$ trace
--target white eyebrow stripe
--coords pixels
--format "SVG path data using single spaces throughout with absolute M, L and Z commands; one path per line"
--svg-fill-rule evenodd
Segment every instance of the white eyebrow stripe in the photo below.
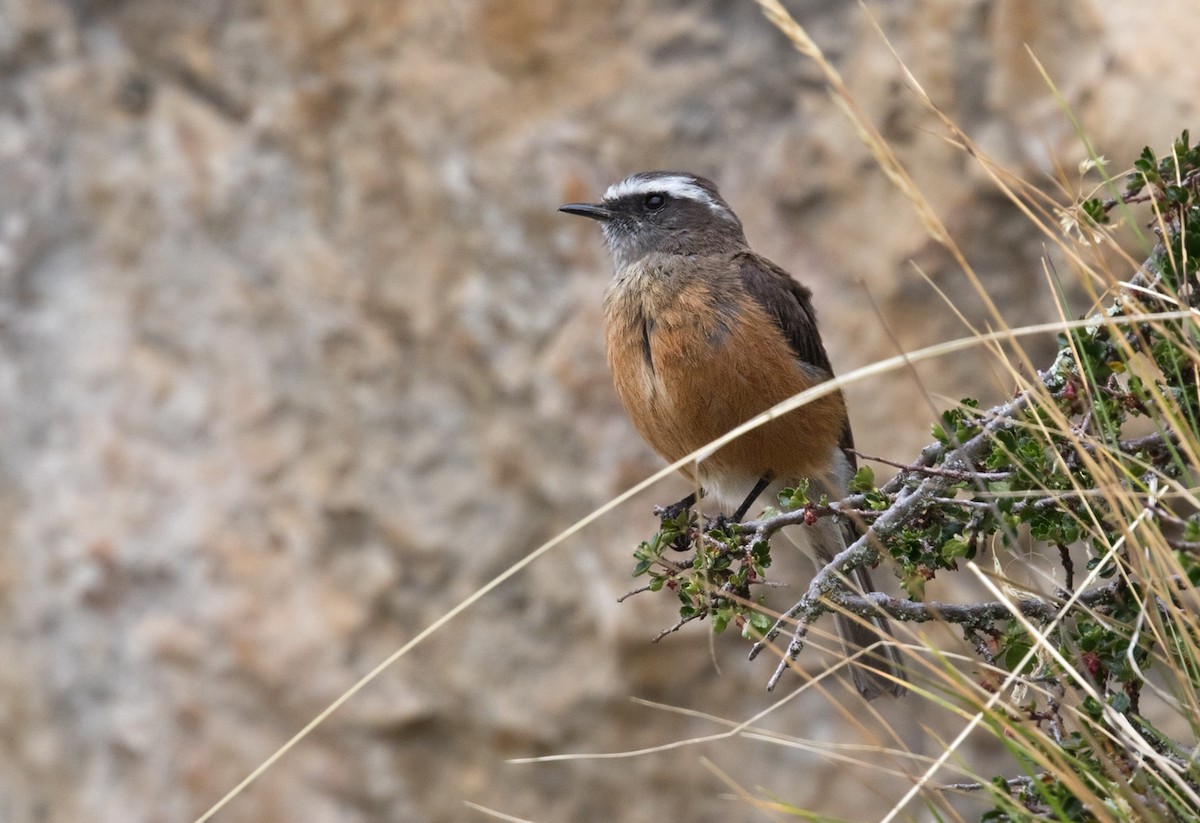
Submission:
M 609 201 L 633 195 L 644 195 L 654 193 L 663 193 L 673 197 L 692 200 L 705 204 L 715 213 L 728 220 L 736 219 L 730 210 L 722 204 L 713 199 L 709 193 L 686 176 L 639 177 L 635 175 L 610 186 L 602 199 Z

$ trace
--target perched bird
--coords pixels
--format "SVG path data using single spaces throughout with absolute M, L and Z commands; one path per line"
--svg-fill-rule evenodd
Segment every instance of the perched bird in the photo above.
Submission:
M 749 249 L 741 223 L 710 180 L 683 172 L 652 171 L 634 174 L 608 188 L 601 203 L 568 203 L 559 210 L 599 221 L 616 270 L 605 296 L 604 319 L 608 362 L 620 400 L 639 433 L 666 460 L 674 462 L 776 404 L 833 376 L 817 326 L 809 291 L 781 268 Z M 839 390 L 745 434 L 683 471 L 697 486 L 740 520 L 756 497 L 808 479 L 812 496 L 844 497 L 855 471 L 852 435 L 843 395 Z M 904 670 L 897 647 L 889 643 L 874 649 L 870 661 L 850 667 L 854 683 L 864 697 L 904 693 Z M 822 566 L 845 547 L 854 527 L 822 517 L 815 524 L 784 529 L 795 543 L 810 544 Z M 891 633 L 883 615 L 871 618 L 874 629 L 838 613 L 838 630 L 849 653 L 867 647 Z M 852 571 L 853 584 L 864 591 L 874 590 L 865 568 Z

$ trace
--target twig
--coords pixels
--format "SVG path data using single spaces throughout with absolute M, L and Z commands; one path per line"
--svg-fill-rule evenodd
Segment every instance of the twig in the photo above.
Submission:
M 946 784 L 937 788 L 941 791 L 979 791 L 986 788 L 994 787 L 994 783 L 971 782 L 973 783 L 964 783 Z M 1009 788 L 1027 788 L 1035 784 L 1035 778 L 1028 776 L 1017 776 L 1019 777 L 1010 778 L 1005 781 Z
M 984 482 L 1008 479 L 1013 474 L 1009 472 L 987 472 L 959 471 L 915 463 L 910 464 L 875 456 L 871 456 L 855 449 L 846 449 L 865 461 L 881 463 L 906 471 L 906 472 L 945 477 L 963 482 Z
M 987 643 L 987 639 L 983 637 L 980 630 L 984 627 L 968 626 L 964 629 L 964 638 L 973 648 L 976 653 L 990 668 L 995 669 L 1000 668 L 997 663 L 995 656 Z M 996 634 L 994 630 L 990 630 L 988 633 L 994 636 Z
M 955 604 L 935 602 L 920 602 L 892 597 L 884 593 L 874 592 L 861 595 L 839 591 L 829 596 L 829 602 L 841 609 L 865 617 L 877 615 L 882 611 L 892 618 L 903 622 L 924 622 L 937 621 L 965 625 L 978 628 L 1010 616 L 1014 607 L 1027 617 L 1043 622 L 1048 621 L 1056 615 L 1061 606 L 1049 599 L 1023 598 L 1007 602 L 999 601 L 965 604 Z M 1114 603 L 1126 585 L 1124 579 L 1082 592 L 1077 600 L 1081 605 L 1094 608 Z
M 651 584 L 645 585 L 630 591 L 621 596 L 617 600 L 618 603 L 622 603 L 628 598 L 651 590 Z
M 1074 565 L 1070 555 L 1070 551 L 1068 546 L 1060 542 L 1056 544 L 1060 554 L 1060 560 L 1065 572 L 1065 578 L 1064 587 L 1069 592 L 1073 590 L 1074 586 Z
M 960 506 L 966 508 L 972 508 L 990 511 L 995 509 L 995 504 L 987 501 L 952 497 L 940 497 L 935 497 L 930 500 L 931 505 L 952 506 Z
M 842 551 L 814 576 L 804 596 L 778 619 L 766 636 L 751 648 L 750 660 L 776 638 L 784 626 L 795 621 L 796 628 L 783 658 L 768 682 L 767 689 L 772 691 L 785 670 L 803 648 L 808 625 L 829 608 L 827 596 L 840 587 L 839 578 L 852 569 L 873 564 L 878 558 L 876 547 L 887 534 L 899 528 L 911 517 L 929 505 L 930 498 L 941 496 L 954 481 L 943 475 L 925 477 L 916 488 L 901 487 L 890 508 L 883 512 L 859 539 Z M 944 461 L 953 471 L 959 466 L 970 467 L 989 445 L 994 431 L 1026 408 L 1032 400 L 1032 392 L 1025 392 L 1009 403 L 991 410 L 991 418 L 979 433 L 947 455 Z
M 882 511 L 861 507 L 865 500 L 864 495 L 852 495 L 842 500 L 824 505 L 811 503 L 802 508 L 755 520 L 745 521 L 737 525 L 743 533 L 752 533 L 757 538 L 766 538 L 785 527 L 811 523 L 812 517 L 840 516 L 868 519 L 874 519 L 881 515 Z
M 682 619 L 672 626 L 659 632 L 650 642 L 656 643 L 669 634 L 679 631 L 685 625 L 693 620 L 697 619 L 701 615 L 697 614 Z
M 1190 541 L 1164 536 L 1165 540 L 1170 547 L 1174 549 L 1192 554 L 1196 554 L 1200 553 L 1200 542 Z
M 1118 448 L 1123 453 L 1131 454 L 1144 449 L 1149 450 L 1165 450 L 1169 447 L 1173 447 L 1179 445 L 1179 436 L 1174 432 L 1156 432 L 1140 438 L 1119 441 Z M 1093 448 L 1092 444 L 1085 444 L 1084 448 Z

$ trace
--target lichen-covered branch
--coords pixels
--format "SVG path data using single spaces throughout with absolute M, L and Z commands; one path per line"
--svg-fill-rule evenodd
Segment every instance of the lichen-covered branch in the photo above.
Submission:
M 878 545 L 887 542 L 889 535 L 929 505 L 931 499 L 945 495 L 958 482 L 957 474 L 970 471 L 982 454 L 992 446 L 992 432 L 1029 405 L 1032 396 L 1027 391 L 1012 401 L 989 412 L 990 421 L 973 437 L 947 454 L 942 464 L 954 472 L 925 475 L 914 488 L 906 485 L 905 479 L 910 472 L 901 472 L 889 485 L 896 488 L 894 499 L 890 507 L 879 515 L 861 537 L 836 556 L 814 576 L 804 596 L 775 622 L 764 638 L 753 646 L 750 653 L 751 659 L 776 638 L 785 626 L 795 621 L 796 627 L 780 665 L 768 682 L 768 689 L 773 689 L 787 666 L 802 651 L 808 626 L 831 607 L 828 595 L 842 588 L 841 581 L 848 572 L 857 567 L 875 565 L 879 558 Z M 759 526 L 765 532 L 776 524 L 765 522 Z M 922 454 L 933 454 L 934 450 L 928 447 Z
M 921 602 L 893 597 L 881 592 L 854 594 L 842 590 L 831 594 L 829 601 L 832 606 L 865 617 L 884 612 L 890 617 L 904 622 L 945 622 L 972 627 L 988 625 L 1011 616 L 1014 610 L 1035 621 L 1045 622 L 1055 618 L 1061 606 L 1050 599 L 1028 597 L 1006 601 L 995 601 L 961 604 L 934 602 Z M 1081 592 L 1077 599 L 1078 604 L 1087 607 L 1097 607 L 1111 605 L 1125 586 L 1124 581 L 1118 581 Z

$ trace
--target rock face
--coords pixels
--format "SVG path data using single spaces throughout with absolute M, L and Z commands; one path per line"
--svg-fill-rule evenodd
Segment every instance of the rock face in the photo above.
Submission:
M 978 322 L 987 318 L 960 271 L 929 242 L 914 211 L 878 170 L 807 64 L 749 2 L 513 0 L 296 1 L 0 0 L 0 712 L 0 820 L 178 821 L 198 816 L 366 671 L 524 553 L 659 466 L 621 416 L 602 361 L 598 303 L 609 270 L 595 228 L 554 212 L 635 169 L 682 168 L 716 178 L 756 246 L 813 287 L 832 357 L 841 371 L 964 332 L 909 262 L 913 260 Z M 633 749 L 724 731 L 720 724 L 629 703 L 633 695 L 741 721 L 777 700 L 761 691 L 771 662 L 746 663 L 737 637 L 709 640 L 698 626 L 651 647 L 646 640 L 673 619 L 665 598 L 614 602 L 630 586 L 630 548 L 653 529 L 649 506 L 678 497 L 681 484 L 666 483 L 608 516 L 504 585 L 386 672 L 228 807 L 221 820 L 286 821 L 463 820 L 465 800 L 537 820 L 752 820 L 701 756 L 739 785 L 845 817 L 868 819 L 892 803 L 891 787 L 801 751 L 739 738 L 632 759 L 508 766 L 506 758 Z M 1084 150 L 1023 46 L 1030 44 L 1097 148 L 1119 165 L 1197 121 L 1194 27 L 1187 0 L 1159 3 L 1154 27 L 1113 3 L 903 1 L 876 5 L 880 24 L 931 96 L 1008 168 L 1050 190 L 1060 163 L 1071 187 Z M 1039 259 L 1045 241 L 922 110 L 859 6 L 810 0 L 791 4 L 908 165 L 1014 326 L 1056 315 Z M 926 441 L 930 408 L 910 374 L 895 374 L 849 392 L 861 449 L 902 459 Z M 808 741 L 868 741 L 885 725 L 872 718 L 864 731 L 819 695 L 802 695 L 765 724 Z M 1000 396 L 1004 388 L 975 357 L 921 369 L 933 394 Z M 880 709 L 912 747 L 929 748 L 910 725 L 917 697 Z

